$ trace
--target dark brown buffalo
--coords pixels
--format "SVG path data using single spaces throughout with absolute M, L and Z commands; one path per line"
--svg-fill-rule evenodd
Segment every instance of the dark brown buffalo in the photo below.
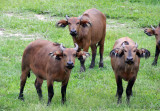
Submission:
M 152 25 L 150 29 L 145 29 L 144 32 L 146 34 L 149 36 L 155 35 L 156 41 L 156 46 L 155 57 L 153 62 L 152 65 L 157 65 L 157 62 L 160 51 L 160 23 L 159 26 L 155 28 L 154 28 Z
M 91 63 L 90 68 L 93 68 L 95 65 L 95 60 L 97 48 L 98 44 L 100 47 L 99 54 L 100 52 L 100 58 L 99 67 L 103 67 L 103 57 L 104 45 L 106 30 L 106 18 L 104 14 L 98 10 L 94 8 L 86 11 L 79 17 L 68 17 L 66 14 L 66 20 L 60 20 L 57 24 L 57 26 L 61 27 L 65 27 L 68 25 L 70 33 L 73 39 L 74 43 L 77 43 L 79 47 L 78 51 L 82 50 L 88 52 L 89 46 L 91 46 L 92 54 L 92 59 Z M 85 71 L 84 60 L 80 60 L 81 66 L 80 71 Z
M 128 37 L 124 37 L 119 39 L 115 42 L 113 49 L 110 53 L 111 59 L 111 63 L 113 71 L 114 71 L 117 85 L 117 91 L 118 99 L 117 103 L 121 103 L 121 99 L 123 91 L 122 80 L 123 78 L 126 81 L 128 81 L 128 85 L 126 91 L 127 99 L 127 103 L 129 103 L 130 97 L 132 94 L 132 88 L 136 79 L 139 68 L 140 61 L 140 57 L 143 57 L 148 58 L 150 56 L 150 52 L 147 50 L 143 48 L 141 49 L 137 49 L 138 45 L 131 39 Z
M 49 105 L 51 101 L 54 94 L 53 87 L 53 82 L 55 81 L 62 82 L 61 92 L 62 96 L 62 102 L 63 104 L 66 100 L 66 90 L 70 75 L 71 71 L 71 70 L 74 66 L 76 56 L 77 57 L 83 59 L 87 58 L 86 57 L 89 53 L 81 51 L 82 52 L 77 52 L 78 48 L 78 47 L 77 43 L 75 48 L 64 48 L 62 45 L 45 40 L 37 40 L 33 42 L 32 42 L 28 45 L 24 51 L 22 59 L 22 73 L 21 77 L 20 90 L 19 99 L 24 99 L 23 96 L 23 91 L 26 81 L 28 75 L 29 78 L 31 69 L 32 71 L 36 76 L 35 85 L 40 100 L 42 96 L 42 92 L 41 88 L 43 81 L 43 80 L 47 80 L 48 94 L 48 103 Z

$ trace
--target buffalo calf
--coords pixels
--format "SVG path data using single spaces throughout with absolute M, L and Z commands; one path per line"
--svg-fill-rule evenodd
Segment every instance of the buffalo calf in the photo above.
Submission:
M 143 49 L 138 49 L 138 45 L 133 40 L 128 37 L 124 37 L 119 39 L 114 43 L 113 49 L 110 53 L 111 59 L 111 63 L 113 71 L 114 71 L 117 85 L 117 91 L 118 99 L 117 103 L 121 103 L 121 99 L 123 91 L 122 80 L 123 78 L 126 81 L 128 81 L 128 85 L 126 91 L 127 99 L 127 103 L 129 103 L 130 97 L 132 94 L 132 88 L 136 79 L 139 68 L 140 60 L 141 56 L 142 57 L 148 58 L 150 56 L 150 52 L 146 49 L 142 48 Z
M 55 43 L 45 40 L 37 40 L 33 42 L 32 42 L 28 45 L 24 51 L 22 59 L 22 73 L 21 77 L 20 88 L 19 99 L 23 100 L 23 90 L 27 79 L 27 75 L 29 78 L 31 69 L 32 71 L 36 76 L 35 85 L 39 98 L 40 100 L 42 97 L 42 92 L 41 88 L 43 81 L 43 80 L 47 80 L 48 94 L 48 102 L 47 104 L 49 105 L 51 101 L 54 94 L 53 86 L 53 82 L 55 81 L 62 82 L 61 92 L 62 96 L 62 102 L 63 104 L 66 100 L 66 90 L 70 75 L 72 69 L 74 66 L 76 56 L 77 57 L 80 59 L 86 59 L 87 56 L 89 56 L 89 53 L 83 51 L 77 52 L 78 48 L 78 45 L 76 44 L 75 43 L 76 47 L 74 48 L 66 48 L 59 44 Z

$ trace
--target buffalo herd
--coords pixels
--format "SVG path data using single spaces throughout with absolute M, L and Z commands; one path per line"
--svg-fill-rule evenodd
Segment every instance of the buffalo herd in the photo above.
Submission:
M 24 88 L 26 81 L 30 76 L 30 70 L 36 75 L 35 86 L 40 100 L 42 97 L 42 92 L 41 87 L 43 83 L 43 79 L 47 81 L 48 93 L 48 99 L 47 106 L 51 103 L 52 98 L 54 95 L 53 85 L 54 81 L 61 82 L 62 84 L 61 86 L 62 104 L 64 104 L 66 100 L 66 92 L 67 86 L 70 76 L 71 71 L 75 64 L 75 59 L 78 58 L 81 64 L 80 68 L 80 72 L 84 72 L 86 69 L 84 64 L 86 59 L 90 55 L 88 52 L 89 47 L 91 47 L 92 54 L 92 58 L 90 68 L 93 68 L 95 65 L 95 61 L 97 49 L 98 45 L 99 47 L 100 59 L 99 64 L 99 68 L 103 68 L 103 58 L 104 46 L 106 31 L 106 16 L 101 12 L 94 8 L 86 11 L 79 17 L 70 17 L 66 15 L 66 19 L 58 21 L 56 24 L 57 27 L 66 27 L 68 24 L 69 31 L 75 45 L 74 48 L 67 48 L 60 44 L 52 42 L 45 40 L 36 40 L 30 43 L 25 49 L 22 58 L 22 64 L 21 69 L 22 73 L 21 75 L 19 99 L 24 100 L 23 93 Z M 132 88 L 135 82 L 139 68 L 140 60 L 142 57 L 146 58 L 150 57 L 150 52 L 144 48 L 138 49 L 138 44 L 128 37 L 123 37 L 115 41 L 113 48 L 110 53 L 111 61 L 112 68 L 114 72 L 117 85 L 117 91 L 116 96 L 118 97 L 117 104 L 121 103 L 121 100 L 123 92 L 122 79 L 129 82 L 126 89 L 127 103 L 129 103 L 132 92 Z M 160 23 L 159 26 L 155 28 L 152 25 L 150 29 L 145 29 L 144 32 L 149 36 L 155 35 L 156 39 L 156 49 L 155 58 L 152 65 L 156 65 L 160 51 Z

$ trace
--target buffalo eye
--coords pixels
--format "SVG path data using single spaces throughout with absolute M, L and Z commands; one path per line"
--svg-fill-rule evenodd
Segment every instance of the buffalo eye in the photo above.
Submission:
M 76 57 L 76 54 L 73 54 L 74 57 Z
M 136 52 L 136 50 L 133 50 L 133 52 Z
M 80 22 L 76 23 L 78 25 L 81 23 L 78 23 Z
M 68 23 L 68 25 L 71 25 L 71 23 Z
M 125 50 L 124 48 L 124 52 L 128 52 Z
M 64 54 L 62 55 L 65 57 L 68 55 Z

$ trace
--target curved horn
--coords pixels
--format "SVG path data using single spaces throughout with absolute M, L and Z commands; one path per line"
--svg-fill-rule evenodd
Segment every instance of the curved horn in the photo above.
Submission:
M 66 19 L 68 22 L 69 17 L 70 16 L 66 15 Z
M 60 46 L 60 47 L 63 52 L 65 49 L 66 48 L 63 48 L 62 42 Z
M 122 45 L 123 49 L 125 46 L 124 42 Z
M 155 30 L 155 28 L 151 25 L 152 30 Z
M 73 48 L 77 51 L 78 50 L 78 46 L 75 42 L 75 46 L 77 47 Z
M 137 49 L 138 47 L 138 45 L 136 41 L 135 46 Z

